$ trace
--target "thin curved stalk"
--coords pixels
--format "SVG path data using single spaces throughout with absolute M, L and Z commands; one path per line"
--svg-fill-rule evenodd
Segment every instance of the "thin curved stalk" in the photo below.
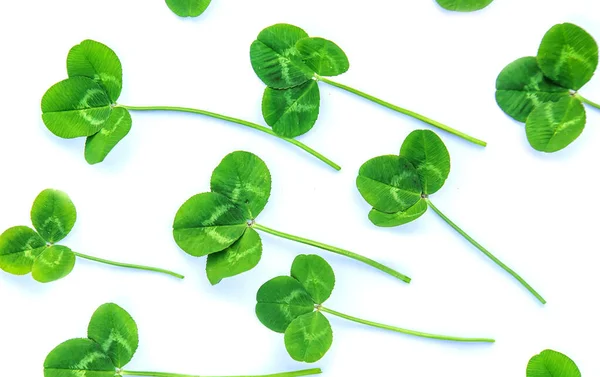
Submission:
M 322 373 L 321 369 L 317 368 L 310 369 L 290 372 L 286 372 L 266 375 L 260 375 L 234 376 L 237 377 L 296 377 L 312 375 L 320 374 Z M 120 372 L 120 375 L 125 376 L 134 376 L 157 377 L 210 377 L 208 376 L 202 376 L 194 375 L 180 374 L 157 372 L 146 372 L 126 371 L 124 370 Z
M 75 252 L 74 254 L 78 257 L 92 261 L 109 265 L 125 268 L 141 270 L 154 272 L 166 274 L 175 277 L 179 279 L 184 279 L 184 276 L 180 274 L 167 270 L 159 268 L 145 266 L 118 262 L 108 260 L 87 255 Z
M 579 94 L 578 93 L 574 96 L 584 103 L 596 108 L 596 109 L 600 109 L 600 104 L 593 102 L 585 98 Z
M 210 117 L 245 126 L 262 132 L 283 140 L 300 148 L 328 165 L 337 171 L 342 170 L 340 166 L 318 152 L 297 140 L 280 136 L 275 133 L 272 129 L 258 124 L 232 117 L 199 109 L 182 107 L 162 106 L 133 106 L 117 105 L 130 111 L 166 111 L 192 113 Z
M 332 246 L 300 237 L 288 234 L 254 223 L 252 226 L 257 229 L 276 236 L 282 238 L 290 240 L 315 247 L 341 255 L 351 258 L 366 264 L 386 273 L 406 283 L 410 283 L 411 279 L 405 275 L 393 269 L 373 260 L 353 252 Z
M 470 338 L 450 336 L 432 334 L 386 325 L 354 317 L 320 306 L 317 309 L 323 312 L 331 314 L 350 321 L 373 327 L 405 334 L 425 338 L 448 341 L 461 342 L 484 343 L 494 343 L 495 339 L 483 338 Z
M 435 212 L 448 224 L 460 234 L 474 246 L 482 252 L 489 258 L 511 275 L 518 281 L 532 294 L 543 304 L 546 304 L 546 300 L 522 278 L 522 277 L 487 250 L 480 244 L 472 238 L 446 216 L 427 198 L 425 200 L 430 208 Z
M 461 138 L 475 144 L 483 147 L 488 146 L 486 142 L 478 139 L 441 123 L 422 115 L 407 109 L 397 106 L 373 96 L 348 86 L 331 80 L 324 77 L 318 76 L 316 79 L 359 96 L 373 102 L 395 111 L 412 117 Z

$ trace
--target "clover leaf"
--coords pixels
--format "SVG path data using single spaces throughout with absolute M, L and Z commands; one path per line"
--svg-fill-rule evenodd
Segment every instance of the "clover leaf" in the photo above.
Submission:
M 525 131 L 530 145 L 538 151 L 550 153 L 564 149 L 580 136 L 585 126 L 586 115 L 583 103 L 599 109 L 600 105 L 583 97 L 578 92 L 592 77 L 598 65 L 598 46 L 593 38 L 583 29 L 573 24 L 566 23 L 553 26 L 546 34 L 539 48 L 537 57 L 527 57 L 516 60 L 503 69 L 496 81 L 496 100 L 500 108 L 515 120 L 526 123 Z
M 573 360 L 561 353 L 551 350 L 546 350 L 531 358 L 527 366 L 526 377 L 581 377 L 581 373 Z
M 117 103 L 123 88 L 123 72 L 120 59 L 114 51 L 104 44 L 90 40 L 86 40 L 70 49 L 67 59 L 67 71 L 69 78 L 54 85 L 43 95 L 41 106 L 43 122 L 52 133 L 61 138 L 74 138 L 85 137 L 85 159 L 90 164 L 96 164 L 105 160 L 108 155 L 129 132 L 132 126 L 131 112 L 140 111 L 161 111 L 189 113 L 211 117 L 251 128 L 278 138 L 299 148 L 319 159 L 336 170 L 341 170 L 340 166 L 318 152 L 299 141 L 275 133 L 271 128 L 240 119 L 204 110 L 184 107 L 166 106 L 128 106 Z M 209 5 L 210 0 L 166 0 L 168 4 L 174 12 L 182 16 L 197 16 Z M 269 121 L 276 123 L 280 117 L 283 124 L 293 120 L 294 114 L 275 114 Z M 266 41 L 275 48 L 279 48 L 285 43 L 285 39 L 274 41 L 265 36 Z M 298 103 L 298 110 L 305 105 Z M 303 34 L 300 38 L 308 37 Z
M 446 10 L 462 12 L 470 12 L 480 10 L 486 7 L 491 4 L 494 0 L 436 0 L 438 4 Z
M 181 17 L 197 17 L 204 13 L 210 4 L 212 0 L 166 0 L 167 6 L 177 15 Z
M 417 130 L 410 133 L 401 146 L 399 156 L 383 156 L 374 158 L 368 161 L 361 167 L 357 180 L 357 186 L 360 193 L 367 203 L 373 207 L 369 214 L 369 218 L 374 225 L 382 227 L 393 227 L 406 224 L 419 218 L 430 208 L 444 220 L 450 226 L 489 258 L 511 275 L 542 303 L 547 303 L 527 282 L 472 238 L 439 210 L 432 202 L 429 196 L 442 188 L 449 174 L 450 168 L 450 157 L 447 149 L 442 140 L 432 131 L 424 130 Z M 418 185 L 412 182 L 413 177 L 417 177 Z M 420 188 L 420 193 L 414 190 Z M 409 184 L 405 183 L 408 179 Z
M 351 87 L 336 82 L 326 77 L 341 75 L 349 69 L 350 65 L 347 55 L 336 43 L 323 38 L 311 37 L 301 28 L 287 24 L 277 24 L 263 29 L 250 47 L 250 60 L 254 71 L 267 87 L 264 92 L 262 103 L 263 116 L 267 124 L 272 127 L 275 134 L 288 138 L 297 137 L 311 130 L 316 123 L 320 108 L 320 96 L 318 83 L 323 82 L 361 97 L 397 112 L 407 115 L 481 146 L 486 146 L 486 143 L 417 113 L 397 106 Z
M 76 252 L 65 246 L 54 244 L 64 239 L 71 231 L 76 221 L 76 208 L 67 194 L 61 191 L 50 189 L 46 189 L 39 194 L 34 201 L 31 211 L 31 219 L 35 230 L 25 226 L 18 226 L 10 228 L 0 235 L 0 269 L 8 273 L 16 275 L 26 275 L 31 273 L 34 280 L 43 283 L 47 283 L 62 279 L 71 273 L 75 265 L 77 257 L 105 264 L 126 268 L 151 271 L 163 273 L 182 279 L 182 275 L 170 271 L 156 268 L 110 261 Z
M 258 156 L 248 152 L 236 151 L 226 156 L 213 172 L 210 182 L 211 191 L 193 196 L 182 205 L 177 212 L 173 224 L 173 236 L 176 243 L 184 252 L 196 257 L 208 256 L 206 270 L 208 279 L 213 286 L 226 278 L 232 277 L 252 269 L 259 263 L 262 253 L 262 243 L 258 231 L 315 247 L 348 257 L 369 265 L 405 282 L 410 282 L 410 278 L 380 263 L 350 251 L 272 229 L 257 223 L 256 219 L 266 206 L 271 192 L 271 176 L 267 166 Z
M 280 333 L 284 333 L 284 343 L 289 355 L 296 361 L 311 363 L 318 361 L 327 353 L 333 343 L 333 332 L 329 321 L 324 314 L 330 314 L 354 322 L 373 327 L 415 336 L 434 339 L 462 342 L 495 342 L 491 338 L 466 338 L 432 334 L 390 326 L 350 316 L 327 308 L 322 305 L 332 293 L 335 283 L 335 277 L 332 267 L 322 258 L 315 255 L 300 255 L 295 258 L 291 268 L 291 276 L 279 276 L 268 281 L 260 287 L 257 294 L 256 315 L 260 322 L 271 330 Z
M 44 363 L 44 377 L 69 377 L 73 376 L 102 377 L 129 376 L 127 375 L 154 377 L 191 377 L 188 375 L 159 372 L 144 372 L 132 371 L 123 369 L 132 359 L 138 348 L 139 340 L 137 324 L 128 312 L 116 304 L 108 303 L 99 307 L 92 316 L 88 329 L 88 338 L 71 339 L 59 345 L 48 354 Z M 255 377 L 294 377 L 318 374 L 323 373 L 319 368 L 265 375 Z

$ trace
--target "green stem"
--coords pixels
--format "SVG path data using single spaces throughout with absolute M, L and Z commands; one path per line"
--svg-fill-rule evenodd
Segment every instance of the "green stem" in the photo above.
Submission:
M 257 229 L 276 236 L 279 237 L 315 247 L 354 259 L 380 270 L 406 283 L 410 283 L 411 279 L 405 275 L 382 264 L 373 260 L 358 254 L 339 248 L 318 242 L 285 233 L 268 228 L 259 224 L 254 223 L 253 227 Z
M 596 103 L 593 102 L 587 99 L 580 95 L 581 94 L 576 93 L 575 96 L 577 98 L 581 101 L 591 106 L 597 108 L 595 109 L 600 109 L 600 104 Z
M 336 82 L 321 76 L 317 76 L 316 79 L 364 98 L 387 108 L 412 117 L 433 126 L 464 139 L 470 142 L 484 147 L 488 145 L 486 142 L 473 137 L 434 120 L 412 111 L 395 105 L 353 88 Z
M 495 339 L 483 338 L 468 338 L 449 336 L 432 334 L 390 326 L 354 317 L 320 306 L 319 305 L 318 310 L 343 318 L 350 321 L 378 328 L 392 331 L 415 336 L 425 338 L 459 342 L 471 342 L 494 343 Z
M 159 268 L 131 264 L 116 262 L 87 255 L 75 252 L 74 254 L 78 257 L 89 260 L 109 265 L 126 268 L 156 272 L 166 274 L 180 279 L 184 279 L 184 276 L 180 274 L 167 270 Z
M 139 106 L 133 106 L 117 105 L 131 111 L 164 111 L 183 112 L 203 115 L 214 118 L 234 123 L 248 127 L 276 137 L 294 145 L 314 156 L 328 165 L 338 171 L 341 170 L 341 167 L 315 150 L 300 142 L 294 139 L 283 137 L 277 134 L 270 128 L 257 124 L 243 120 L 203 110 L 183 107 L 159 106 L 147 106 L 143 107 Z
M 236 376 L 239 377 L 296 377 L 320 374 L 322 373 L 321 369 L 317 368 L 310 369 L 290 372 L 286 372 L 266 375 L 242 376 Z M 195 375 L 178 374 L 157 372 L 144 372 L 126 371 L 124 370 L 120 372 L 120 375 L 125 376 L 135 376 L 158 377 L 204 377 Z M 210 376 L 203 376 L 208 377 Z
M 543 304 L 546 304 L 546 300 L 536 291 L 519 275 L 496 257 L 471 237 L 453 222 L 446 216 L 427 198 L 426 201 L 429 207 L 435 212 L 448 224 L 453 228 L 474 246 L 482 252 L 489 258 L 511 275 L 517 280 L 532 294 Z

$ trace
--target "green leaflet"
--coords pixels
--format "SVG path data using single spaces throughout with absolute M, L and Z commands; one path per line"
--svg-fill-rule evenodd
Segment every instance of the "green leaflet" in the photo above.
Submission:
M 295 259 L 292 265 L 291 272 L 291 276 L 299 282 L 306 290 L 310 295 L 316 304 L 323 304 L 331 295 L 335 285 L 335 277 L 332 267 L 322 258 L 315 255 L 298 255 Z
M 282 89 L 298 86 L 313 78 L 314 72 L 302 61 L 298 51 L 295 46 L 300 39 L 308 37 L 305 31 L 295 26 L 286 24 L 276 24 L 261 31 L 256 40 L 252 43 L 250 51 L 251 64 L 255 72 L 262 81 L 271 88 Z
M 424 194 L 433 194 L 439 190 L 444 184 L 450 172 L 450 156 L 448 151 L 441 139 L 433 132 L 429 130 L 415 130 L 409 134 L 401 146 L 400 155 L 406 158 L 416 169 L 419 176 L 422 188 Z
M 120 107 L 115 107 L 110 116 L 98 133 L 88 137 L 85 146 L 85 159 L 90 164 L 96 164 L 102 162 L 112 150 L 130 131 L 132 124 L 132 120 L 129 112 L 125 109 Z
M 426 201 L 421 198 L 416 204 L 406 210 L 406 211 L 388 214 L 374 209 L 371 210 L 369 214 L 369 220 L 375 225 L 381 227 L 394 227 L 403 225 L 411 222 L 419 218 L 426 212 L 428 207 Z
M 46 248 L 46 242 L 31 228 L 24 226 L 17 226 L 8 229 L 0 235 L 0 268 L 6 272 L 16 275 L 26 275 L 32 271 L 32 267 L 36 257 Z
M 257 266 L 262 256 L 262 244 L 259 234 L 253 229 L 248 227 L 242 237 L 236 241 L 233 245 L 222 251 L 208 255 L 206 269 L 207 276 L 211 284 L 215 285 L 222 281 L 222 279 L 235 276 L 242 273 L 250 270 Z
M 167 6 L 177 15 L 181 17 L 197 17 L 204 13 L 210 4 L 212 0 L 166 0 Z
M 284 89 L 273 89 L 268 86 L 265 90 L 262 102 L 262 110 L 263 116 L 267 124 L 273 128 L 273 131 L 282 136 L 291 138 L 299 136 L 309 131 L 313 127 L 317 120 L 319 114 L 320 102 L 320 93 L 318 84 L 315 80 L 311 80 L 294 88 Z
M 211 190 L 225 196 L 237 206 L 243 210 L 246 220 L 255 219 L 265 207 L 268 201 L 271 191 L 271 175 L 265 163 L 257 156 L 249 152 L 237 151 L 226 156 L 214 170 L 211 179 Z
M 417 171 L 407 158 L 400 156 L 388 155 L 374 158 L 368 161 L 364 164 L 360 168 L 356 183 L 360 193 L 367 202 L 377 210 L 388 213 L 393 213 L 406 210 L 412 206 L 421 199 L 422 188 Z
M 299 52 L 306 65 L 319 75 L 326 76 L 336 76 L 345 73 L 350 67 L 348 58 L 342 49 L 333 42 L 322 38 L 312 37 L 300 39 L 296 44 L 296 48 Z
M 70 274 L 75 265 L 76 259 L 75 254 L 68 247 L 57 245 L 46 248 L 36 257 L 32 267 L 32 277 L 37 281 L 43 283 L 49 283 L 63 278 Z
M 538 64 L 545 75 L 562 86 L 569 89 L 578 90 L 586 84 L 592 77 L 598 65 L 598 46 L 593 37 L 581 28 L 573 24 L 567 23 L 553 26 L 545 35 L 538 51 Z
M 465 12 L 470 12 L 480 10 L 486 7 L 491 4 L 494 0 L 436 0 L 440 6 L 448 10 L 454 11 Z
M 112 102 L 116 102 L 120 95 L 122 88 L 122 67 L 119 59 L 115 52 L 104 44 L 91 40 L 85 40 L 71 49 L 67 58 L 67 69 L 69 77 L 83 76 L 92 79 L 103 87 L 108 95 Z
M 55 243 L 65 238 L 71 231 L 76 221 L 77 216 L 76 209 L 73 203 L 66 193 L 58 190 L 46 189 L 39 194 L 34 201 L 31 212 L 31 218 L 33 226 L 38 232 L 41 237 L 51 244 Z
M 311 363 L 318 361 L 325 355 L 331 346 L 333 341 L 333 334 L 331 326 L 326 317 L 321 312 L 312 312 L 298 317 L 288 326 L 285 332 L 284 340 L 287 351 L 292 358 L 297 361 Z
M 288 276 L 281 276 L 273 279 L 262 285 L 258 291 L 257 296 L 256 314 L 261 323 L 274 332 L 284 333 L 292 321 L 300 316 L 314 311 L 314 304 L 313 300 L 309 294 L 299 282 L 293 278 Z
M 573 360 L 561 353 L 551 350 L 546 350 L 531 358 L 527 366 L 526 377 L 581 377 L 581 373 Z
M 534 108 L 547 102 L 555 102 L 570 95 L 569 90 L 558 85 L 553 82 L 545 76 L 539 67 L 535 57 L 525 57 L 517 60 L 505 67 L 498 77 L 496 83 L 496 100 L 501 109 L 508 115 L 520 122 L 526 122 L 527 118 Z
M 558 151 L 566 147 L 574 141 L 582 132 L 585 126 L 586 120 L 586 114 L 583 105 L 578 99 L 572 97 L 568 97 L 556 102 L 552 102 L 541 105 L 534 110 L 527 119 L 526 128 L 526 132 L 528 140 L 532 147 L 536 150 L 549 153 Z
M 115 377 L 116 371 L 110 358 L 105 354 L 97 343 L 89 339 L 71 339 L 61 344 L 51 351 L 44 363 L 44 377 Z
M 88 337 L 100 345 L 102 352 L 108 356 L 116 367 L 121 368 L 131 361 L 138 347 L 139 342 L 138 329 L 136 324 L 130 314 L 116 304 L 109 303 L 101 306 L 96 310 L 92 317 L 88 327 Z
M 111 101 L 102 87 L 93 80 L 86 77 L 73 77 L 55 84 L 45 94 L 42 99 L 42 118 L 47 128 L 58 137 L 65 138 L 72 138 L 90 136 L 98 132 L 111 115 Z

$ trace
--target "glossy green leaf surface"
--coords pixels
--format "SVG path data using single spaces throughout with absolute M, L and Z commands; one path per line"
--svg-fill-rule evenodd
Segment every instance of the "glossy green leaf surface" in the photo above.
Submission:
M 89 339 L 71 339 L 61 344 L 51 351 L 44 363 L 44 377 L 114 377 L 116 373 L 116 369 L 111 360 L 102 350 L 100 346 L 95 342 Z
M 270 196 L 271 190 L 271 176 L 267 166 L 259 157 L 252 153 L 241 151 L 236 151 L 226 156 L 215 169 L 211 177 L 211 190 L 226 197 L 233 203 L 243 210 L 246 220 L 255 219 L 265 207 Z
M 130 131 L 132 124 L 132 119 L 129 112 L 125 109 L 120 107 L 115 107 L 110 116 L 98 133 L 88 137 L 85 146 L 85 159 L 90 164 L 96 164 L 102 162 L 112 150 Z
M 262 285 L 258 291 L 257 296 L 256 314 L 261 323 L 271 330 L 280 333 L 284 333 L 292 321 L 302 315 L 314 311 L 314 303 L 310 295 L 302 285 L 298 281 L 291 277 L 287 276 L 281 276 L 272 279 Z
M 31 272 L 33 264 L 37 256 L 41 254 L 46 247 L 46 242 L 31 228 L 24 226 L 17 226 L 8 229 L 0 235 L 0 268 L 6 272 L 17 275 L 25 275 Z
M 245 232 L 243 236 L 232 245 L 222 251 L 208 255 L 206 269 L 207 277 L 212 285 L 216 285 L 225 278 L 232 277 L 253 269 L 260 261 L 262 254 L 262 244 L 261 239 L 257 232 L 252 228 L 248 228 Z
M 70 49 L 67 59 L 67 69 L 69 77 L 83 76 L 92 79 L 104 88 L 112 102 L 116 102 L 120 95 L 122 88 L 122 67 L 119 59 L 115 52 L 104 44 L 91 40 L 86 40 Z
M 322 38 L 311 37 L 301 39 L 296 43 L 296 47 L 305 63 L 308 66 L 319 75 L 324 76 L 336 76 L 345 73 L 350 67 L 349 61 L 343 50 L 333 42 Z
M 536 108 L 527 119 L 526 128 L 527 139 L 533 148 L 539 151 L 550 153 L 558 151 L 566 147 L 574 141 L 582 132 L 585 126 L 586 120 L 586 113 L 582 103 L 576 98 L 568 97 L 556 102 L 546 103 Z
M 212 0 L 166 0 L 166 3 L 171 10 L 177 15 L 181 17 L 197 17 L 204 13 L 210 4 Z
M 539 48 L 537 57 L 539 66 L 546 76 L 560 85 L 568 89 L 578 90 L 586 84 L 592 77 L 598 65 L 598 45 L 591 35 L 577 25 L 567 23 L 555 25 L 547 32 L 544 37 Z
M 85 77 L 74 77 L 55 84 L 43 96 L 41 105 L 43 121 L 48 129 L 57 136 L 64 138 L 86 137 L 97 133 L 108 119 L 111 113 L 111 101 L 103 88 L 92 79 Z
M 59 190 L 47 189 L 39 194 L 34 201 L 31 212 L 31 219 L 34 227 L 42 238 L 43 238 L 49 243 L 55 243 L 65 238 L 71 231 L 76 221 L 77 215 L 75 206 L 67 194 Z
M 444 184 L 450 172 L 450 156 L 446 147 L 443 142 L 436 133 L 428 130 L 415 130 L 409 134 L 401 146 L 400 155 L 409 160 L 411 164 L 415 167 L 419 176 L 423 192 L 428 195 L 437 192 Z
M 408 209 L 421 199 L 422 189 L 418 172 L 408 159 L 402 156 L 388 155 L 374 158 L 368 161 L 364 164 L 360 168 L 356 183 L 360 193 L 367 202 L 377 210 L 388 213 L 394 213 Z
M 262 110 L 263 116 L 267 124 L 272 127 L 277 134 L 285 137 L 292 138 L 302 135 L 312 129 L 318 118 L 320 106 L 320 93 L 318 84 L 315 80 L 311 80 L 301 85 L 287 89 L 274 89 L 267 87 L 264 93 L 262 103 Z
M 76 258 L 75 254 L 69 248 L 64 246 L 54 245 L 45 249 L 36 257 L 32 267 L 32 277 L 37 281 L 43 283 L 49 283 L 63 278 L 70 274 L 75 266 Z
M 305 31 L 295 26 L 287 24 L 277 24 L 267 28 L 260 32 L 256 40 L 252 43 L 250 51 L 251 64 L 255 72 L 262 81 L 268 86 L 273 88 L 282 89 L 298 86 L 313 78 L 314 73 L 302 60 L 298 51 L 295 46 L 300 39 L 309 37 Z
M 314 312 L 297 317 L 286 329 L 284 339 L 286 348 L 289 354 L 294 360 L 302 362 L 313 363 L 319 360 L 324 356 L 331 346 L 333 341 L 333 333 L 329 322 L 325 316 L 319 312 Z
M 494 0 L 436 0 L 440 6 L 447 10 L 463 12 L 470 12 L 480 10 L 486 7 L 491 4 Z
M 109 303 L 101 306 L 96 310 L 91 319 L 88 329 L 88 337 L 100 345 L 102 352 L 107 355 L 115 366 L 120 368 L 126 365 L 133 357 L 138 347 L 139 342 L 138 329 L 135 322 L 128 312 L 115 304 Z
M 570 358 L 563 354 L 552 350 L 546 350 L 535 356 L 529 361 L 527 366 L 526 377 L 581 377 L 581 373 L 575 363 Z
M 539 66 L 535 57 L 525 57 L 517 60 L 505 67 L 498 77 L 496 83 L 496 100 L 500 108 L 508 115 L 520 122 L 526 122 L 527 118 L 534 108 L 546 102 L 555 102 L 570 95 L 569 90 L 558 85 L 545 77 Z
M 240 209 L 226 197 L 220 194 L 210 192 L 196 195 L 191 198 L 181 206 L 176 215 L 173 226 L 173 232 L 174 238 L 179 247 L 187 253 L 194 256 L 202 256 L 221 251 L 230 246 L 242 236 L 247 228 L 246 218 Z
M 414 205 L 406 210 L 406 211 L 389 214 L 373 209 L 369 212 L 369 220 L 375 225 L 381 227 L 394 227 L 403 225 L 411 222 L 419 218 L 427 211 L 428 207 L 425 200 L 421 199 Z
M 316 304 L 323 304 L 331 295 L 335 285 L 335 277 L 334 272 L 330 265 L 322 258 L 316 255 L 298 255 L 295 259 L 292 265 L 291 272 L 292 277 L 301 283 Z

